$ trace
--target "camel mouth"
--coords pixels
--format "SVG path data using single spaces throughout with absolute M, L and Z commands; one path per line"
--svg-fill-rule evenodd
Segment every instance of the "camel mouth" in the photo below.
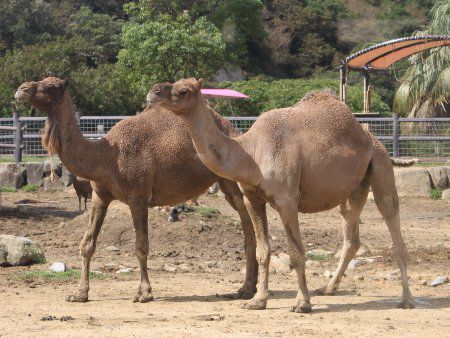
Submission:
M 28 93 L 22 89 L 18 89 L 14 96 L 14 97 L 17 102 L 21 103 L 25 103 L 29 101 L 30 97 Z
M 152 91 L 148 93 L 146 100 L 147 100 L 147 104 L 150 105 L 162 102 L 163 101 L 163 97 L 159 96 L 161 95 L 161 92 L 156 92 Z

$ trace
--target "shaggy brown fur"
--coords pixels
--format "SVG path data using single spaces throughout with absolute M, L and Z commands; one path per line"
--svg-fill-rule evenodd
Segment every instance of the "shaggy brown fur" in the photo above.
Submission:
M 344 226 L 344 243 L 339 264 L 331 282 L 319 292 L 330 294 L 335 292 L 347 266 L 360 246 L 359 233 L 359 217 L 371 186 L 379 210 L 386 222 L 394 244 L 394 250 L 401 272 L 403 292 L 399 306 L 403 308 L 414 308 L 414 301 L 409 289 L 406 265 L 406 251 L 400 231 L 399 206 L 391 159 L 383 145 L 362 128 L 345 104 L 326 92 L 318 92 L 307 95 L 297 106 L 273 110 L 262 114 L 245 134 L 232 139 L 220 132 L 213 120 L 201 92 L 202 81 L 182 79 L 171 86 L 156 85 L 148 96 L 150 102 L 159 104 L 182 118 L 187 128 L 202 161 L 216 174 L 238 182 L 244 192 L 246 205 L 252 219 L 257 241 L 257 257 L 259 265 L 259 284 L 257 294 L 243 306 L 248 309 L 265 309 L 268 297 L 268 274 L 270 255 L 266 209 L 267 202 L 278 211 L 286 231 L 291 263 L 296 271 L 299 291 L 294 305 L 290 310 L 297 312 L 311 312 L 310 295 L 306 284 L 305 267 L 305 254 L 298 222 L 298 212 L 311 213 L 330 209 L 339 206 Z
M 255 240 L 250 218 L 245 207 L 242 194 L 235 182 L 220 178 L 205 167 L 199 159 L 187 131 L 180 118 L 161 108 L 147 108 L 139 115 L 130 117 L 116 124 L 100 141 L 87 141 L 82 135 L 76 121 L 74 107 L 69 97 L 67 81 L 51 77 L 38 82 L 28 82 L 21 85 L 15 95 L 17 100 L 29 103 L 48 115 L 48 120 L 45 132 L 44 141 L 48 148 L 57 151 L 59 157 L 68 170 L 78 176 L 90 180 L 94 191 L 92 199 L 92 210 L 89 224 L 80 245 L 80 251 L 82 258 L 82 275 L 80 285 L 77 293 L 68 297 L 67 301 L 84 302 L 88 301 L 89 281 L 89 265 L 95 249 L 98 236 L 110 202 L 118 199 L 130 207 L 136 234 L 136 254 L 140 264 L 141 282 L 134 301 L 147 302 L 153 299 L 152 291 L 147 271 L 148 241 L 148 206 L 176 205 L 197 196 L 218 180 L 227 200 L 238 212 L 243 226 L 245 251 L 247 260 L 247 275 L 243 286 L 239 291 L 239 295 L 244 298 L 251 297 L 256 290 L 257 265 L 255 255 Z M 238 135 L 231 124 L 215 113 L 210 116 L 215 121 L 220 131 L 230 136 Z

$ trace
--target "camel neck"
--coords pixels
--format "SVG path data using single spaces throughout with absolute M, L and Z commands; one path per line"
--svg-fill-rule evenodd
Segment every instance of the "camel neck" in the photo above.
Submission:
M 59 145 L 58 155 L 62 163 L 71 173 L 84 178 L 95 181 L 101 180 L 102 167 L 105 163 L 108 152 L 107 143 L 104 139 L 97 141 L 86 140 L 82 134 L 77 122 L 75 115 L 75 109 L 67 93 L 66 98 L 63 103 L 50 113 L 48 118 L 54 124 L 54 128 L 58 128 L 57 134 L 59 138 Z
M 202 162 L 212 171 L 219 176 L 235 181 L 247 184 L 252 184 L 256 177 L 255 177 L 259 170 L 254 161 L 246 149 L 242 147 L 246 145 L 240 143 L 238 139 L 233 139 L 222 133 L 216 124 L 209 109 L 202 98 L 196 108 L 189 114 L 183 114 L 181 115 L 187 127 L 196 149 Z

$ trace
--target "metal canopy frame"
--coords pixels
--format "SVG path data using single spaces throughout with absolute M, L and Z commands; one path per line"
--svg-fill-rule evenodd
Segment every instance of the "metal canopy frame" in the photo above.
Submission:
M 370 99 L 371 95 L 370 84 L 370 72 L 385 71 L 394 63 L 412 55 L 426 50 L 450 45 L 450 36 L 446 35 L 425 35 L 421 36 L 408 37 L 390 40 L 364 49 L 353 54 L 341 61 L 340 66 L 340 97 L 342 101 L 347 102 L 347 76 L 349 71 L 352 70 L 363 73 L 364 79 L 363 91 L 364 95 L 364 101 L 363 116 L 370 113 Z

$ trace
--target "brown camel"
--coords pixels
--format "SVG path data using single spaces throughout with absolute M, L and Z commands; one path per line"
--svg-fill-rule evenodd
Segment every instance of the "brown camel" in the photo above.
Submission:
M 200 91 L 203 82 L 192 79 L 183 79 L 172 85 L 166 83 L 156 85 L 148 95 L 148 103 L 156 103 L 182 117 L 201 159 L 207 167 L 218 175 L 238 182 L 245 196 L 245 202 L 254 226 L 257 244 L 257 258 L 259 266 L 258 289 L 255 297 L 242 306 L 248 309 L 265 309 L 268 297 L 268 273 L 270 254 L 266 208 L 266 202 L 279 212 L 287 234 L 289 256 L 297 274 L 299 289 L 295 304 L 290 310 L 297 312 L 311 312 L 310 298 L 305 277 L 305 257 L 298 220 L 298 212 L 313 213 L 339 206 L 343 218 L 344 244 L 339 264 L 333 278 L 322 291 L 327 294 L 334 294 L 346 268 L 360 246 L 359 233 L 359 217 L 371 186 L 378 209 L 387 223 L 393 241 L 395 254 L 401 271 L 403 292 L 399 307 L 411 309 L 414 305 L 413 298 L 409 290 L 406 266 L 406 250 L 400 231 L 399 205 L 391 160 L 383 145 L 361 127 L 346 105 L 328 93 L 320 92 L 309 94 L 296 106 L 273 110 L 262 114 L 245 134 L 232 138 L 222 133 L 217 127 Z
M 96 246 L 96 242 L 110 202 L 117 199 L 130 207 L 136 234 L 136 247 L 135 252 L 140 264 L 141 282 L 134 301 L 147 302 L 153 299 L 152 290 L 147 272 L 148 240 L 148 207 L 153 206 L 175 205 L 196 196 L 218 181 L 225 194 L 228 201 L 238 212 L 243 226 L 247 274 L 243 285 L 238 293 L 241 298 L 251 298 L 256 291 L 257 266 L 255 249 L 256 245 L 252 224 L 243 200 L 243 196 L 235 182 L 220 178 L 205 167 L 198 157 L 189 135 L 180 118 L 163 109 L 147 108 L 140 114 L 119 122 L 101 140 L 89 141 L 82 136 L 75 117 L 75 110 L 69 96 L 67 80 L 50 77 L 38 82 L 28 82 L 21 85 L 15 95 L 16 99 L 21 102 L 27 102 L 48 115 L 43 137 L 43 141 L 50 152 L 57 153 L 62 162 L 73 174 L 90 180 L 94 191 L 92 199 L 92 208 L 90 220 L 80 246 L 80 253 L 82 257 L 82 275 L 78 292 L 68 297 L 67 301 L 80 302 L 88 302 L 89 278 L 89 265 Z M 238 134 L 229 122 L 218 115 L 211 115 L 220 130 L 231 136 Z

